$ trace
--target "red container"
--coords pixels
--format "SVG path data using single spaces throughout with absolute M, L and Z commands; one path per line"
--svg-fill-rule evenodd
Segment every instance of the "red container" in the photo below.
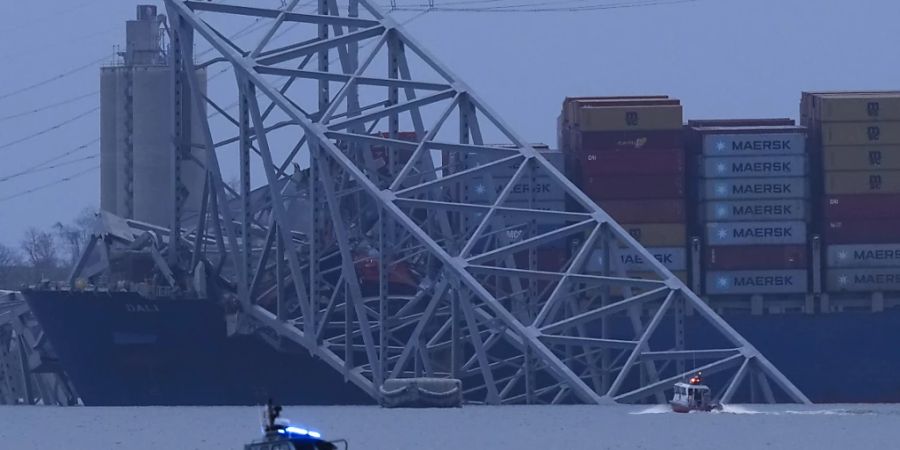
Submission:
M 808 268 L 807 249 L 805 245 L 764 245 L 760 246 L 715 246 L 707 247 L 704 261 L 706 270 L 724 271 L 737 270 L 775 270 L 804 269 Z
M 668 150 L 620 150 L 602 151 L 586 150 L 573 152 L 574 160 L 580 169 L 583 176 L 624 175 L 643 175 L 680 174 L 684 173 L 685 165 L 684 151 L 680 149 L 670 149 Z
M 867 244 L 900 243 L 900 219 L 882 219 L 880 220 L 854 220 L 830 221 L 825 224 L 823 234 L 826 244 Z
M 684 145 L 683 132 L 679 130 L 622 131 L 601 131 L 583 132 L 575 130 L 571 132 L 569 142 L 572 148 L 564 150 L 575 150 L 579 151 L 588 150 L 659 150 L 683 149 Z
M 371 148 L 372 157 L 377 161 L 381 160 L 381 165 L 386 166 L 390 161 L 390 155 L 386 146 L 373 145 Z M 397 133 L 395 140 L 415 142 L 418 141 L 416 132 L 408 132 L 402 131 Z M 413 149 L 398 149 L 396 154 L 399 156 L 399 164 L 405 164 L 411 157 L 414 151 Z M 375 136 L 383 138 L 390 138 L 390 133 L 386 132 L 375 133 Z
M 669 200 L 607 200 L 599 201 L 598 204 L 619 223 L 635 224 L 654 223 L 684 223 L 686 216 L 685 210 L 686 206 L 684 199 L 673 199 Z
M 683 198 L 685 189 L 685 180 L 683 174 L 674 174 L 672 175 L 652 175 L 586 177 L 582 179 L 581 188 L 591 199 L 598 200 L 663 199 L 674 199 Z
M 566 265 L 569 259 L 567 249 L 563 248 L 540 248 L 535 251 L 536 264 L 533 268 L 540 271 L 559 272 L 564 271 Z M 522 269 L 530 269 L 530 253 L 526 251 L 514 253 L 514 260 L 517 268 Z M 506 267 L 506 264 L 500 264 Z
M 863 194 L 861 195 L 849 195 L 827 196 L 824 200 L 823 212 L 825 218 L 831 221 L 848 220 L 889 219 L 900 219 L 900 194 Z

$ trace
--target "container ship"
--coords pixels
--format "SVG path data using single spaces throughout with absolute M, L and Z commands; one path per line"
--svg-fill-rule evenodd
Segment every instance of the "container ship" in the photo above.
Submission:
M 536 145 L 543 155 L 758 349 L 815 403 L 900 402 L 900 355 L 894 348 L 900 321 L 900 92 L 804 92 L 801 96 L 799 125 L 790 119 L 684 120 L 681 101 L 665 96 L 565 98 L 557 125 L 558 150 Z M 287 404 L 370 404 L 372 399 L 317 358 L 263 333 L 243 332 L 228 298 L 230 286 L 222 280 L 201 280 L 195 290 L 202 296 L 124 288 L 123 283 L 147 286 L 151 255 L 129 255 L 127 245 L 115 266 L 121 277 L 107 288 L 67 289 L 40 286 L 23 292 L 85 405 L 209 405 L 258 404 L 273 396 Z M 170 211 L 157 200 L 172 174 L 153 162 L 172 150 L 154 137 L 169 135 L 168 68 L 158 46 L 160 28 L 155 11 L 139 9 L 138 25 L 129 25 L 129 45 L 119 66 L 102 69 L 101 203 L 104 210 L 122 219 L 167 227 Z M 571 201 L 562 190 L 544 189 L 541 178 L 533 178 L 512 188 L 511 203 L 518 193 L 529 193 L 529 206 L 563 211 Z M 365 293 L 378 292 L 377 254 L 361 252 L 353 259 Z M 395 290 L 413 293 L 419 280 L 417 267 L 398 265 L 388 278 Z M 486 185 L 475 176 L 453 194 L 474 204 Z M 639 277 L 649 268 L 638 254 L 619 254 L 628 276 Z M 537 254 L 538 263 L 569 257 L 565 245 Z M 687 316 L 689 339 L 715 340 L 693 324 L 699 317 Z M 606 263 L 599 254 L 589 256 L 587 272 L 603 273 Z M 196 199 L 187 197 L 183 210 L 199 210 Z M 311 206 L 298 200 L 292 212 L 300 215 Z M 181 173 L 187 184 L 196 183 L 201 174 Z M 373 158 L 388 159 L 385 149 L 371 148 Z M 116 239 L 113 225 L 104 239 Z M 405 133 L 402 139 L 417 140 L 415 133 Z M 454 161 L 466 167 L 478 161 Z

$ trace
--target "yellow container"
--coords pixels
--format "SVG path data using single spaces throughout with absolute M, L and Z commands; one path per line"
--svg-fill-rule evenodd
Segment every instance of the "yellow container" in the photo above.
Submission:
M 624 229 L 641 244 L 645 247 L 673 247 L 686 245 L 686 226 L 681 223 L 651 223 L 647 224 L 622 225 Z
M 819 96 L 814 103 L 814 117 L 821 122 L 847 122 L 900 121 L 900 95 L 880 93 L 882 94 L 832 94 Z
M 900 170 L 900 145 L 896 146 L 832 146 L 823 148 L 823 166 L 826 171 L 888 170 Z
M 829 172 L 825 174 L 825 192 L 830 195 L 849 194 L 895 194 L 900 193 L 900 171 L 848 171 L 846 172 Z
M 581 131 L 623 131 L 636 130 L 640 131 L 655 130 L 680 129 L 682 125 L 682 105 L 655 105 L 653 106 L 626 106 L 604 107 L 586 107 L 578 109 L 578 126 Z
M 880 145 L 900 144 L 900 122 L 842 122 L 838 123 L 823 123 L 821 130 L 822 146 L 828 146 Z

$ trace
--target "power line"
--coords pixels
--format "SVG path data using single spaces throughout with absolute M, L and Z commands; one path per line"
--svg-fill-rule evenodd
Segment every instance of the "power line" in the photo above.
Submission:
M 53 186 L 73 180 L 99 169 L 99 165 L 97 165 L 56 180 L 52 182 L 32 188 L 4 197 L 0 197 L 0 203 L 4 202 L 30 194 L 46 189 Z
M 63 127 L 89 115 L 99 110 L 99 105 L 87 111 L 81 113 L 62 122 L 56 124 L 50 127 L 4 144 L 0 145 L 0 150 L 3 150 L 13 146 L 46 134 Z
M 47 165 L 79 151 L 87 148 L 99 142 L 101 138 L 95 138 L 90 141 L 47 159 L 37 164 L 33 165 L 18 172 L 0 178 L 0 181 L 11 179 L 30 173 Z
M 0 95 L 0 100 L 29 91 L 59 80 L 84 70 L 94 66 L 108 59 L 110 55 L 106 55 L 83 65 L 31 85 Z
M 99 89 L 91 92 L 67 99 L 30 110 L 9 115 L 0 117 L 0 122 L 22 117 L 23 117 L 43 111 L 75 102 L 82 99 L 95 96 L 99 93 Z
M 27 171 L 24 171 L 4 177 L 0 178 L 0 183 L 14 179 L 23 176 L 45 171 L 67 166 L 81 162 L 95 159 L 99 157 L 99 153 L 63 162 L 47 166 L 44 166 Z

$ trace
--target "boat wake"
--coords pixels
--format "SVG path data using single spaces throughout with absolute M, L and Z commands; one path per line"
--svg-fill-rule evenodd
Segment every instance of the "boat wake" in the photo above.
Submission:
M 745 405 L 724 405 L 722 410 L 714 412 L 721 414 L 753 414 L 776 415 L 836 415 L 840 416 L 861 415 L 877 415 L 877 411 L 866 409 L 820 409 L 798 410 L 757 409 L 753 409 Z
M 861 408 L 859 409 L 819 409 L 797 410 L 785 410 L 775 409 L 769 406 L 760 405 L 760 408 L 754 408 L 750 405 L 735 405 L 724 405 L 721 410 L 712 410 L 710 414 L 753 415 L 805 415 L 818 416 L 825 415 L 846 416 L 869 415 L 883 415 L 886 413 L 870 409 Z M 632 415 L 659 414 L 674 413 L 669 405 L 653 405 L 639 410 L 628 412 Z M 697 411 L 692 411 L 692 413 L 704 413 Z
M 651 414 L 674 413 L 669 405 L 654 405 L 644 409 L 628 413 L 634 415 Z

